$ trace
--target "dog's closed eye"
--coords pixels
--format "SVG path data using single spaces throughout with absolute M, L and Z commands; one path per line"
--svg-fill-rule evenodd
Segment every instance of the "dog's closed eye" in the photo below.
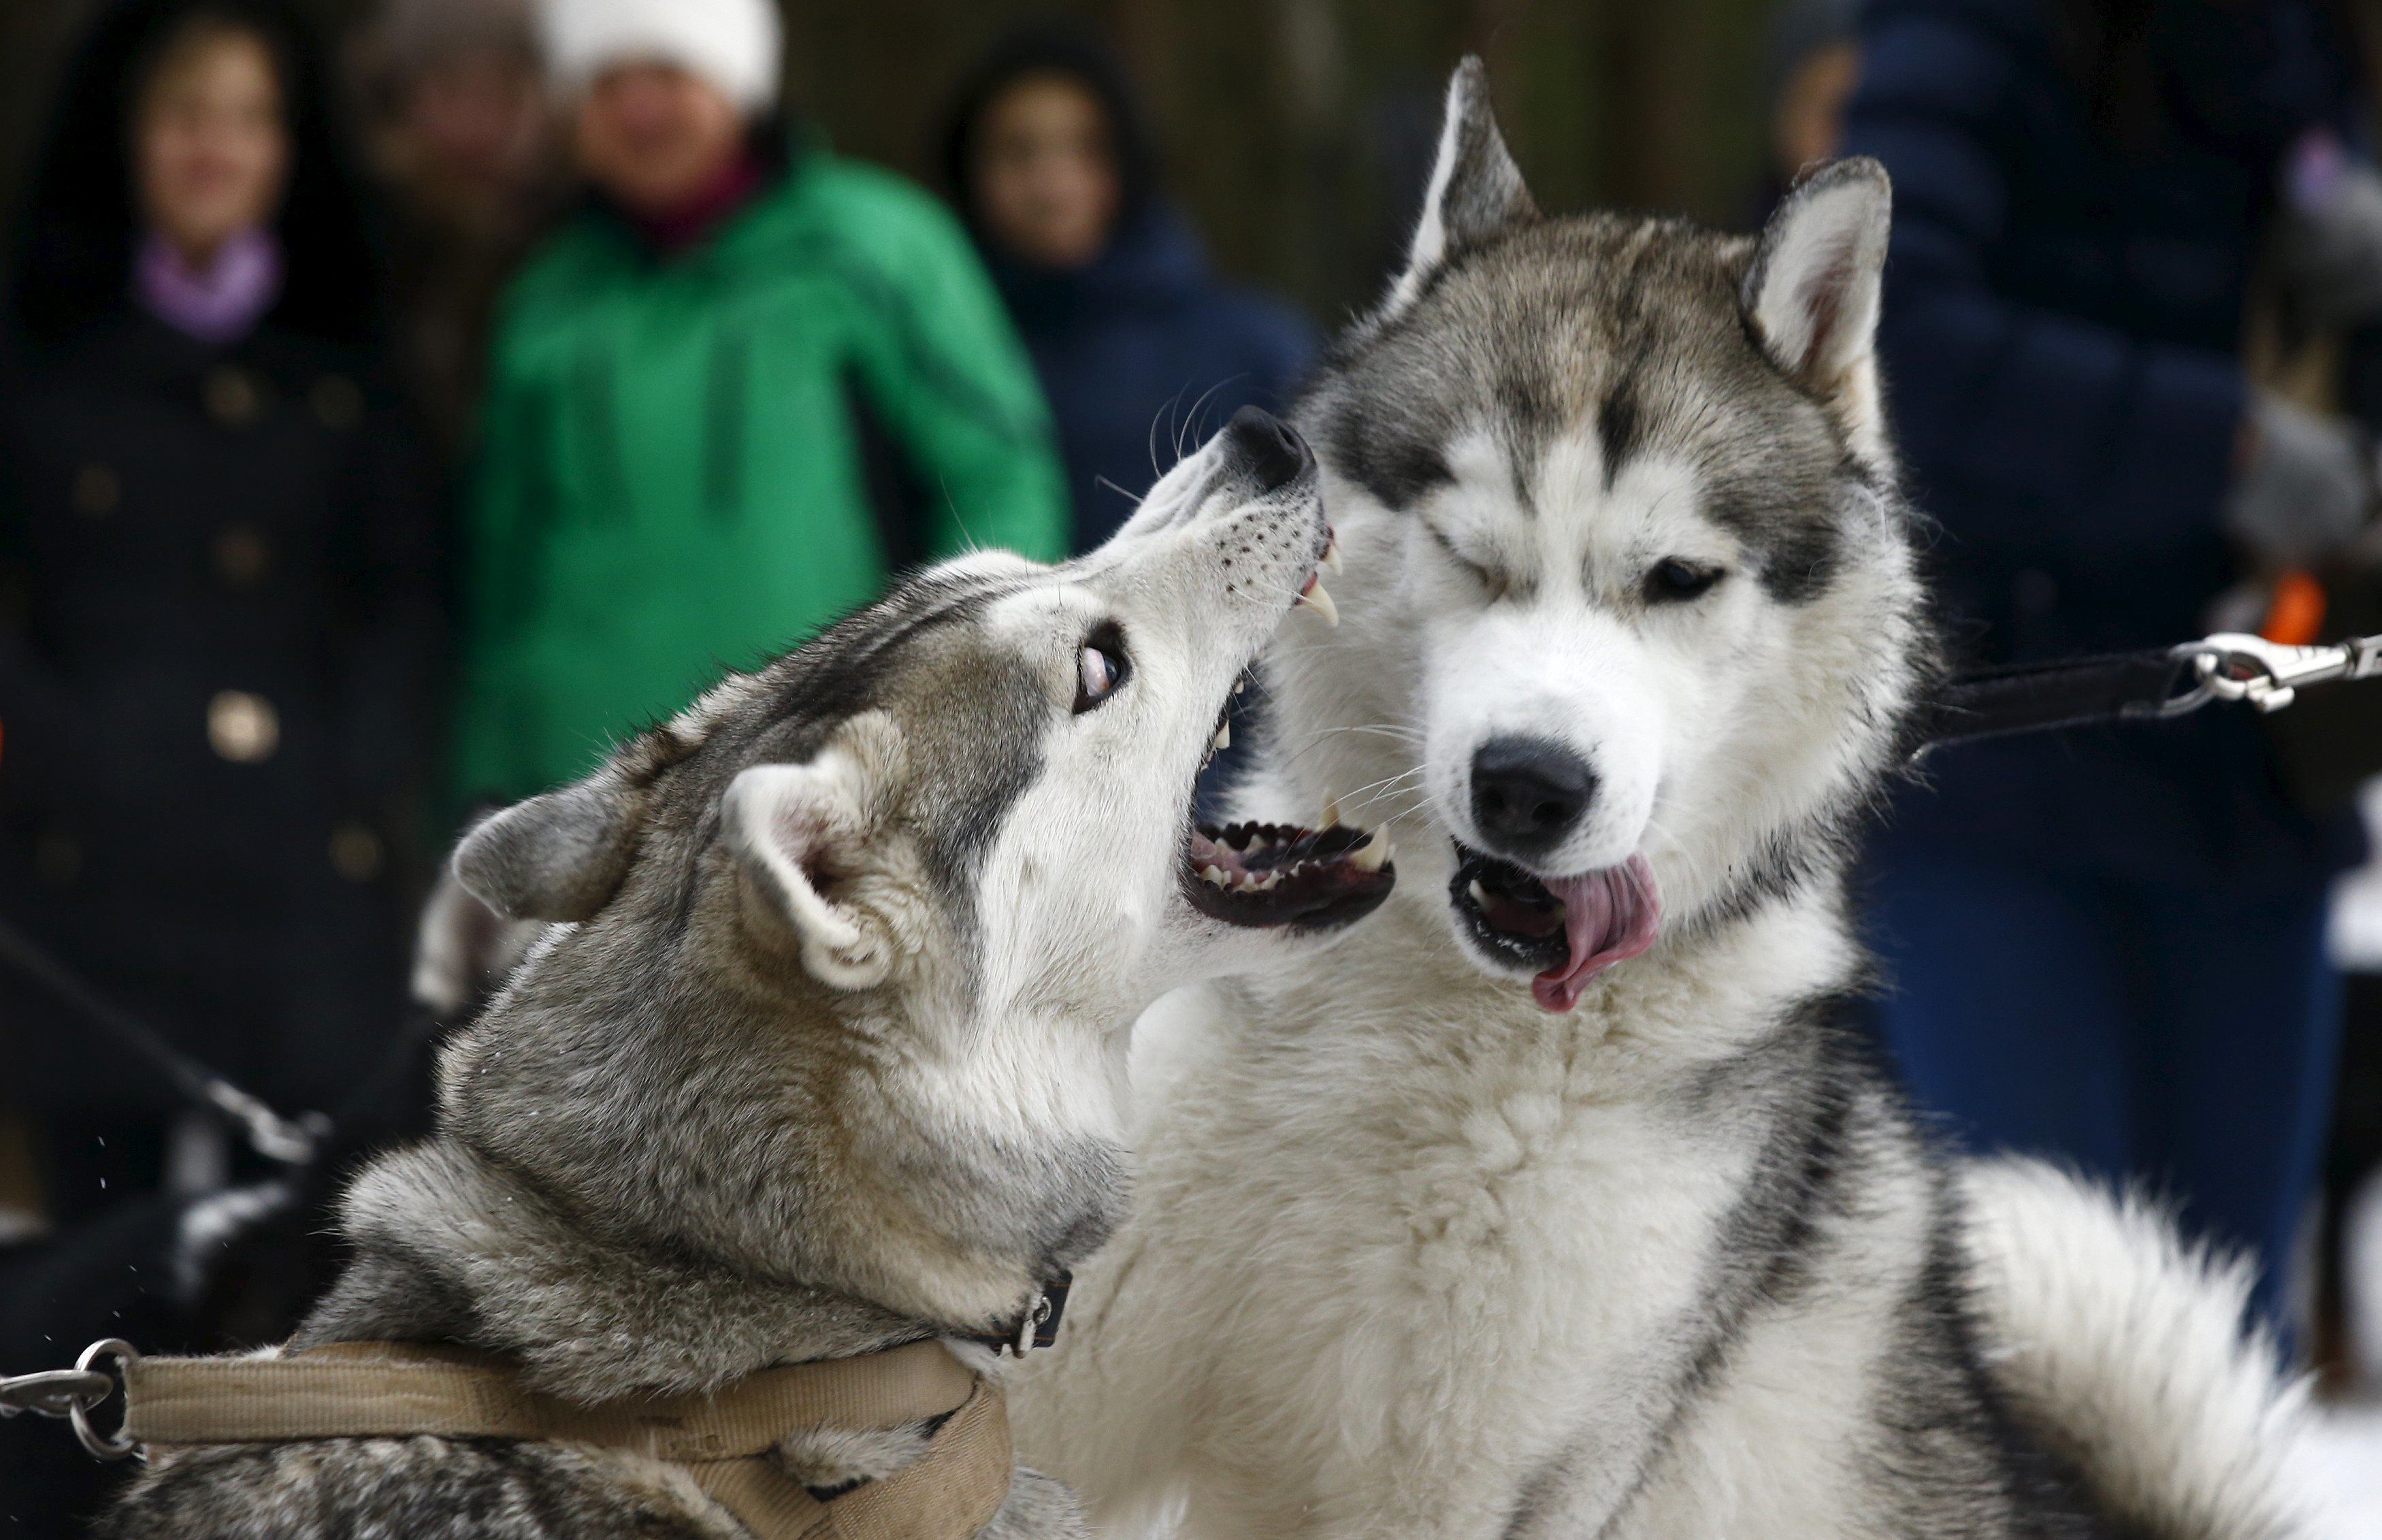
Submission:
M 1711 590 L 1725 575 L 1723 568 L 1702 566 L 1676 557 L 1663 560 L 1651 569 L 1645 581 L 1645 593 L 1649 604 L 1683 603 L 1699 598 Z
M 1492 601 L 1505 597 L 1512 587 L 1511 580 L 1503 570 L 1466 555 L 1449 537 L 1435 527 L 1426 526 L 1426 533 L 1456 568 L 1475 581 Z

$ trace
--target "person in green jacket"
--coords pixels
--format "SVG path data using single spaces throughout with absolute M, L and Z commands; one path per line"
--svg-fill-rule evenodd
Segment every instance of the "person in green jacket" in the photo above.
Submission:
M 891 569 L 975 546 L 1003 546 L 1046 560 L 1067 553 L 1068 507 L 1052 430 L 1026 357 L 960 227 L 923 190 L 771 125 L 779 43 L 770 0 L 546 0 L 540 20 L 551 71 L 574 100 L 575 151 L 594 196 L 514 279 L 497 320 L 481 470 L 467 525 L 466 639 L 452 789 L 464 804 L 520 799 L 585 773 L 613 740 L 688 703 L 724 666 L 747 667 L 877 595 Z

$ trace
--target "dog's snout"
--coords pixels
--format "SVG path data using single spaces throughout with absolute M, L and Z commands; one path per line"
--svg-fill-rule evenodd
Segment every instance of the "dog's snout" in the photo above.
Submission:
M 1472 812 L 1480 835 L 1502 854 L 1527 860 L 1551 851 L 1569 835 L 1594 798 L 1597 776 L 1585 760 L 1571 750 L 1541 739 L 1500 738 L 1482 746 L 1474 757 L 1471 779 Z
M 1260 491 L 1271 492 L 1294 483 L 1313 465 L 1312 454 L 1300 434 L 1271 413 L 1250 405 L 1237 411 L 1225 430 L 1228 442 L 1237 460 L 1256 478 Z

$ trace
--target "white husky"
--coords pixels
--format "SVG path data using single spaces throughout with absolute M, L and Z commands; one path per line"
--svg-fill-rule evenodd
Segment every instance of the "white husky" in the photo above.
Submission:
M 2292 1412 L 2258 1346 L 2237 1339 L 2238 1288 L 2179 1252 L 2162 1228 L 2036 1167 L 1989 1167 L 1956 1179 L 1841 1023 L 1867 980 L 1843 890 L 1848 837 L 1906 752 L 1936 666 L 1871 355 L 1890 195 L 1873 162 L 1840 162 L 1808 177 L 1757 241 L 1651 219 L 1541 217 L 1503 146 L 1472 63 L 1457 73 L 1412 260 L 1381 309 L 1339 345 L 1301 411 L 1345 553 L 1346 627 L 1294 616 L 1268 666 L 1278 719 L 1249 809 L 1343 807 L 1397 825 L 1405 879 L 1384 911 L 1331 953 L 1161 1005 L 1136 1052 L 1142 1163 L 1132 1218 L 1079 1284 L 1069 1342 L 1021 1402 L 1025 1445 L 1121 1528 L 1216 1536 L 2264 1536 L 2294 1532 L 2280 1461 Z

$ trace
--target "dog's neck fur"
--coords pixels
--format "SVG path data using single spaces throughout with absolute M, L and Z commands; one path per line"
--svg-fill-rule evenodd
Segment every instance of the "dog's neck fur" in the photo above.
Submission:
M 296 1345 L 354 1339 L 453 1340 L 517 1357 L 533 1386 L 587 1401 L 641 1390 L 704 1389 L 773 1364 L 854 1354 L 927 1336 L 999 1330 L 1024 1312 L 1041 1284 L 1100 1243 L 1123 1199 L 1109 1069 L 1069 1062 L 1064 1044 L 1090 1035 L 1080 1022 L 1022 1035 L 1012 1020 L 995 1035 L 926 989 L 891 986 L 856 1006 L 733 927 L 734 881 L 697 882 L 689 914 L 670 924 L 667 898 L 632 880 L 614 908 L 585 925 L 554 927 L 485 1014 L 442 1052 L 439 1132 L 424 1144 L 378 1160 L 350 1189 L 343 1221 L 358 1257 L 299 1336 Z M 955 1072 L 983 1080 L 985 1039 L 1010 1045 L 1001 1072 L 1043 1116 L 1038 1128 L 944 1094 Z M 1074 1132 L 1053 1139 L 1050 1107 L 1075 1108 Z
M 642 1390 L 707 1389 L 772 1364 L 848 1356 L 933 1334 L 926 1324 L 848 1295 L 770 1279 L 693 1256 L 624 1245 L 598 1237 L 522 1178 L 444 1135 L 374 1164 L 349 1192 L 344 1228 L 358 1256 L 292 1343 L 300 1348 L 339 1340 L 453 1340 L 517 1357 L 530 1385 L 578 1400 L 597 1401 Z

